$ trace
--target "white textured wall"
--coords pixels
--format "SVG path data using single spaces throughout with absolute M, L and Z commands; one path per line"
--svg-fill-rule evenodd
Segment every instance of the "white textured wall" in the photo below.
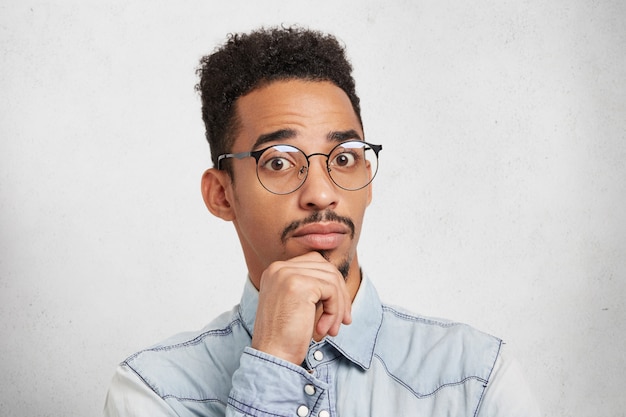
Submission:
M 623 416 L 626 403 L 623 386 L 626 369 L 626 29 L 626 3 L 619 1 L 321 1 L 133 1 L 50 1 L 10 0 L 0 5 L 0 416 L 98 416 L 114 366 L 127 355 L 176 332 L 199 327 L 237 302 L 246 273 L 232 226 L 210 217 L 199 194 L 200 175 L 210 162 L 194 88 L 196 63 L 230 32 L 246 30 L 263 24 L 296 23 L 332 32 L 346 42 L 354 67 L 369 141 L 383 143 L 382 163 L 360 248 L 362 262 L 386 300 L 422 313 L 465 321 L 506 339 L 524 367 L 547 416 Z

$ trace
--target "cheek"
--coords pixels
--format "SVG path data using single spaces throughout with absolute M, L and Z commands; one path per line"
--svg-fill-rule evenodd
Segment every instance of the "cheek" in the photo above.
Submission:
M 362 220 L 364 216 L 366 209 L 369 205 L 371 201 L 372 194 L 371 193 L 371 187 L 368 187 L 362 190 L 356 191 L 352 197 L 351 202 L 351 207 L 355 217 L 357 217 Z
M 251 187 L 245 190 L 239 188 L 235 192 L 235 203 L 234 207 L 235 215 L 235 221 L 240 231 L 250 242 L 256 246 L 265 242 L 273 244 L 272 240 L 280 235 L 282 225 L 280 220 L 285 218 L 286 214 L 281 210 L 281 206 L 275 201 L 276 199 L 264 189 L 260 187 Z
M 360 236 L 360 230 L 361 230 L 365 215 L 367 207 L 368 207 L 371 201 L 371 188 L 368 187 L 368 189 L 364 190 L 363 196 L 359 199 L 358 210 L 355 206 L 354 214 L 355 218 L 352 220 L 359 224 L 357 227 Z

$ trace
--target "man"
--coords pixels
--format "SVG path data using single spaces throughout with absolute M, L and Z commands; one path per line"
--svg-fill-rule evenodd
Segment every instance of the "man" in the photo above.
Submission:
M 233 223 L 239 237 L 249 274 L 240 304 L 199 332 L 179 335 L 126 359 L 118 369 L 106 400 L 105 414 L 109 416 L 479 416 L 533 416 L 538 414 L 517 367 L 504 357 L 502 341 L 464 325 L 420 317 L 380 303 L 371 282 L 359 267 L 357 248 L 365 211 L 372 198 L 371 182 L 376 174 L 381 145 L 366 142 L 351 67 L 337 41 L 330 36 L 302 29 L 268 29 L 231 37 L 221 49 L 203 59 L 199 70 L 204 120 L 214 166 L 202 175 L 202 194 L 210 213 Z

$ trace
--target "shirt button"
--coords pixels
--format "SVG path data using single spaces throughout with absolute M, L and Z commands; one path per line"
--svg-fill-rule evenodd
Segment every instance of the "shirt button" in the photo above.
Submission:
M 318 350 L 314 352 L 313 356 L 316 361 L 322 361 L 324 357 L 323 352 L 322 352 L 319 350 Z
M 307 416 L 309 412 L 308 408 L 304 405 L 301 405 L 297 410 L 297 415 L 300 417 L 305 417 Z
M 313 385 L 309 384 L 307 384 L 306 386 L 305 384 L 304 390 L 307 395 L 311 396 L 315 394 L 315 388 Z
M 321 417 L 330 417 L 330 413 L 327 410 L 323 410 L 319 412 L 318 416 Z

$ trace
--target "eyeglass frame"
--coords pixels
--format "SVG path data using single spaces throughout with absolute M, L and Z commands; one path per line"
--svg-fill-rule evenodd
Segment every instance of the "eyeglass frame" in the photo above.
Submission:
M 310 162 L 309 158 L 313 156 L 322 156 L 326 157 L 326 169 L 332 182 L 338 187 L 347 191 L 357 191 L 363 189 L 371 183 L 376 175 L 378 170 L 378 154 L 383 149 L 382 145 L 376 145 L 364 141 L 352 139 L 340 143 L 333 147 L 328 154 L 318 152 L 307 155 L 304 151 L 295 146 L 287 144 L 276 144 L 254 151 L 235 153 L 227 153 L 219 155 L 217 159 L 217 169 L 222 170 L 221 162 L 225 159 L 234 158 L 240 160 L 247 157 L 253 157 L 255 160 L 255 169 L 258 181 L 268 192 L 278 195 L 285 195 L 293 193 L 302 187 L 308 177 Z M 259 176 L 259 161 L 262 154 L 266 151 L 277 146 L 287 146 L 295 149 L 304 155 L 307 162 L 306 176 L 294 190 L 283 193 L 278 193 L 269 189 L 261 180 Z M 330 173 L 331 171 L 330 164 L 330 155 L 338 148 L 347 143 L 353 142 L 359 142 L 369 146 L 374 153 L 377 161 L 376 170 L 373 174 L 368 182 L 359 188 L 353 189 L 346 188 L 337 183 Z

